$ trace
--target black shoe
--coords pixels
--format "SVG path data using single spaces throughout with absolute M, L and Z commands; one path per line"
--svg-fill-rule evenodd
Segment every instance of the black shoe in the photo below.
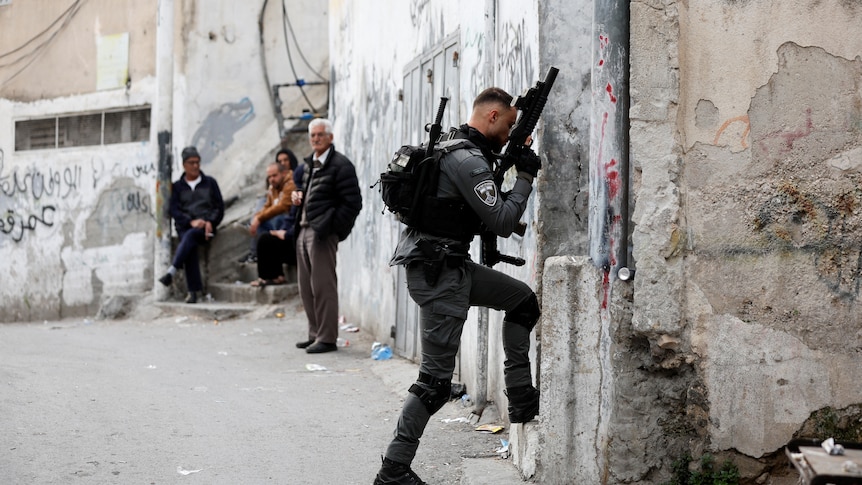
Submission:
M 193 304 L 197 303 L 197 292 L 189 292 L 185 300 L 185 303 L 189 304 Z
M 337 345 L 333 343 L 326 343 L 318 342 L 306 348 L 306 353 L 324 353 L 328 352 L 337 351 L 338 349 Z
M 171 273 L 167 273 L 160 277 L 158 281 L 164 285 L 165 286 L 169 286 L 172 284 L 173 280 L 173 276 Z
M 403 464 L 384 458 L 381 468 L 375 478 L 373 485 L 426 485 L 411 469 L 408 465 Z
M 238 263 L 245 264 L 247 263 L 252 264 L 257 263 L 257 257 L 255 254 L 249 253 L 239 260 L 238 259 Z
M 310 339 L 310 340 L 299 342 L 296 343 L 296 347 L 300 349 L 304 349 L 312 345 L 315 341 L 314 339 Z
M 509 419 L 510 423 L 523 423 L 531 421 L 538 413 L 540 392 L 531 385 L 508 389 L 505 392 L 509 401 L 508 409 Z

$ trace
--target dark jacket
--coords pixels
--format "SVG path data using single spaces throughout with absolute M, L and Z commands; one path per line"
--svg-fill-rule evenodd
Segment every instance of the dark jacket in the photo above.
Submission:
M 225 207 L 219 187 L 215 179 L 206 175 L 201 172 L 201 182 L 192 190 L 185 179 L 185 173 L 173 184 L 170 202 L 170 215 L 174 220 L 177 231 L 182 233 L 191 228 L 190 222 L 195 219 L 202 219 L 211 223 L 214 231 L 223 219 Z
M 302 178 L 303 201 L 297 215 L 295 233 L 298 237 L 301 212 L 305 207 L 308 222 L 315 232 L 318 239 L 323 240 L 333 233 L 337 234 L 339 241 L 343 241 L 350 233 L 362 206 L 362 199 L 355 168 L 348 158 L 336 150 L 333 144 L 327 158 L 320 169 L 312 171 L 313 154 L 305 159 L 305 172 Z

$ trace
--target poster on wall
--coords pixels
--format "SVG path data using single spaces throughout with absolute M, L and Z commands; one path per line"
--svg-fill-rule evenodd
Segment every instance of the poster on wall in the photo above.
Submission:
M 128 60 L 129 56 L 129 33 L 98 36 L 97 47 L 97 90 L 107 90 L 125 87 L 129 76 Z

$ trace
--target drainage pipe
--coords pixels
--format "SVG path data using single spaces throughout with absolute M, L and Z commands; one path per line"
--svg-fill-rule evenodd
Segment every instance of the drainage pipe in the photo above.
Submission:
M 595 264 L 614 277 L 618 269 L 627 267 L 631 264 L 629 244 L 629 112 L 629 0 L 609 0 L 594 3 L 593 40 L 590 187 L 591 192 L 589 226 L 590 255 Z
M 602 304 L 600 309 L 599 362 L 599 405 L 595 447 L 597 465 L 600 472 L 598 483 L 609 483 L 610 423 L 613 416 L 614 388 L 614 376 L 612 358 L 611 305 L 614 279 L 628 274 L 629 256 L 629 124 L 629 0 L 608 0 L 594 2 L 593 29 L 592 92 L 590 163 L 590 204 L 589 227 L 590 255 L 594 262 L 603 271 Z

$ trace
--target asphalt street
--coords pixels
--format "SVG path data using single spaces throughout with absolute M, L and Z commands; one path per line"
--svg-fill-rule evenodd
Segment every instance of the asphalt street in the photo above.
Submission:
M 370 358 L 372 341 L 362 333 L 341 333 L 351 344 L 332 353 L 311 355 L 293 346 L 305 337 L 305 316 L 294 301 L 279 307 L 264 307 L 240 318 L 222 321 L 149 309 L 122 320 L 71 319 L 54 322 L 0 324 L 0 484 L 371 484 L 410 383 L 416 378 L 417 364 L 400 358 L 378 361 Z M 514 467 L 497 452 L 508 430 L 495 434 L 481 433 L 465 419 L 471 410 L 452 400 L 430 422 L 412 468 L 430 484 L 493 483 L 500 485 L 519 482 Z M 498 413 L 492 405 L 479 423 L 494 424 Z M 470 464 L 488 478 L 470 477 Z

